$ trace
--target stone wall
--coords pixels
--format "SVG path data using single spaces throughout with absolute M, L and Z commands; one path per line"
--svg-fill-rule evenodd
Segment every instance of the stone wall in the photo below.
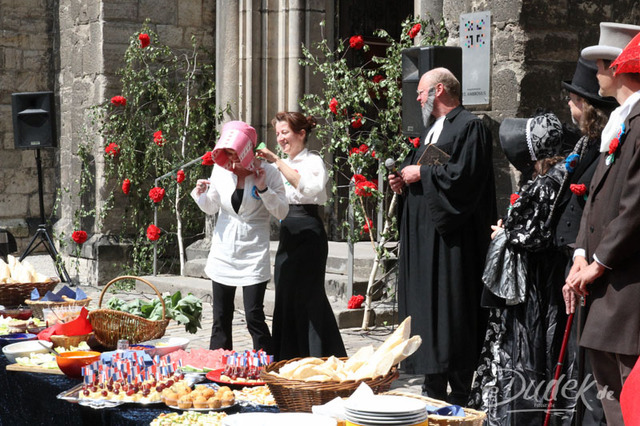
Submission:
M 58 2 L 52 0 L 0 0 L 0 226 L 9 229 L 19 241 L 21 249 L 25 247 L 40 222 L 37 170 L 34 150 L 14 150 L 14 141 L 12 119 L 11 94 L 21 92 L 54 91 L 54 57 L 53 48 L 55 36 L 55 10 Z M 44 204 L 46 214 L 51 213 L 58 178 L 54 150 L 50 149 L 42 149 Z
M 103 207 L 106 199 L 104 174 L 104 141 L 100 140 L 91 126 L 88 109 L 118 95 L 121 87 L 115 72 L 123 65 L 123 55 L 129 44 L 130 37 L 140 30 L 144 21 L 149 18 L 151 28 L 158 34 L 162 42 L 176 49 L 190 49 L 192 35 L 196 36 L 199 43 L 214 51 L 215 0 L 163 0 L 161 5 L 151 0 L 88 0 L 81 2 L 61 0 L 59 15 L 60 25 L 59 66 L 57 82 L 61 100 L 60 165 L 61 175 L 59 185 L 66 190 L 62 202 L 62 210 L 55 230 L 62 236 L 71 232 L 75 212 L 82 206 L 85 210 L 95 207 L 99 210 Z M 98 224 L 84 219 L 82 227 L 91 237 L 82 248 L 79 276 L 88 277 L 95 283 L 103 283 L 122 272 L 122 268 L 118 266 L 125 258 L 126 247 L 109 235 L 111 229 L 117 229 L 116 224 L 110 222 L 110 217 L 117 218 L 118 213 L 106 217 L 104 223 Z M 76 154 L 79 143 L 89 141 L 94 144 L 92 172 L 94 179 L 93 192 L 81 200 L 77 197 L 80 162 Z M 71 253 L 71 244 L 65 253 Z M 100 228 L 105 234 L 97 233 Z

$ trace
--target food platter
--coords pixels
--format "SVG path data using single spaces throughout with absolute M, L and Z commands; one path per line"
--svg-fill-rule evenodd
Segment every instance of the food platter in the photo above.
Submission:
M 130 403 L 144 406 L 161 404 L 163 401 L 155 401 L 151 402 L 137 401 L 137 402 L 100 399 L 88 399 L 80 398 L 80 393 L 83 387 L 82 382 L 72 388 L 57 395 L 57 399 L 65 400 L 69 402 L 75 403 L 97 409 L 116 407 L 128 403 Z
M 209 408 L 211 407 L 203 408 L 197 408 L 193 407 L 189 408 L 181 408 L 177 406 L 165 404 L 170 408 L 175 410 L 184 411 L 205 412 L 213 411 L 217 412 L 226 410 L 227 409 L 232 408 L 238 405 L 237 401 L 236 403 L 230 405 L 224 406 L 217 408 Z
M 206 378 L 216 383 L 234 387 L 243 386 L 258 386 L 265 385 L 265 382 L 256 380 L 249 381 L 245 381 L 241 379 L 231 381 L 221 378 L 222 373 L 225 369 L 218 369 L 210 371 L 206 374 Z

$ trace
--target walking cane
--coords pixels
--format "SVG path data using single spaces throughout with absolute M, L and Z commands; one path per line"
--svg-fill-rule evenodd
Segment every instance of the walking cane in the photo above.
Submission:
M 554 376 L 554 380 L 545 417 L 544 426 L 548 426 L 550 419 L 553 406 L 555 401 L 554 400 L 555 391 L 558 379 L 561 373 L 562 368 L 564 360 L 566 349 L 573 321 L 574 313 L 572 313 L 568 316 L 566 325 L 559 357 Z

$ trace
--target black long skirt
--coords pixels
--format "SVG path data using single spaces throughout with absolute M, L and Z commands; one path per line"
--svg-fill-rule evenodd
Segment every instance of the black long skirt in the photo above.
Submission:
M 318 205 L 290 205 L 289 215 L 281 222 L 280 239 L 275 262 L 275 281 L 276 291 L 272 330 L 272 343 L 275 359 L 279 360 L 310 356 L 322 357 L 334 355 L 339 357 L 346 356 L 345 348 L 331 307 L 325 292 L 325 273 L 328 250 L 327 236 L 322 221 L 318 215 Z

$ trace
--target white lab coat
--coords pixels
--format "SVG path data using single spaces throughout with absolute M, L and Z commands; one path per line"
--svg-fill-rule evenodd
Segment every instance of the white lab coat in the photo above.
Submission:
M 246 176 L 243 198 L 238 213 L 234 211 L 231 202 L 231 197 L 236 188 L 237 175 L 217 165 L 213 168 L 208 191 L 197 197 L 195 188 L 191 194 L 201 210 L 210 215 L 219 213 L 213 234 L 211 248 L 204 271 L 208 277 L 219 283 L 231 286 L 244 286 L 251 285 L 270 280 L 271 274 L 269 251 L 270 229 L 270 214 L 281 220 L 286 217 L 289 208 L 279 171 L 270 164 L 263 162 L 266 175 L 267 192 L 258 195 L 253 175 Z

